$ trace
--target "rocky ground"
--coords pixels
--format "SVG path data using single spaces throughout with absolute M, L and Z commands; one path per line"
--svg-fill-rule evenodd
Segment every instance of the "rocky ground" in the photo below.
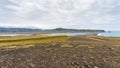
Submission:
M 78 37 L 71 37 L 66 41 L 60 42 L 54 41 L 56 42 L 44 43 L 40 43 L 30 44 L 34 46 L 28 48 L 12 49 L 11 50 L 7 49 L 1 49 L 0 52 L 0 68 L 120 68 L 120 45 L 119 40 L 115 41 L 117 40 L 111 41 L 113 40 L 105 38 L 89 37 L 80 37 L 76 36 Z M 16 46 L 21 46 L 21 44 L 16 44 Z

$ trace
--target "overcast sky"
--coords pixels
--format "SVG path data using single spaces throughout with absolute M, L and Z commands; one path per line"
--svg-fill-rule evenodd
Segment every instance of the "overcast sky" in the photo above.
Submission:
M 68 28 L 85 29 L 97 29 L 114 30 L 120 30 L 120 0 L 0 0 L 0 26 L 18 27 L 26 27 L 43 28 L 54 28 L 61 27 Z

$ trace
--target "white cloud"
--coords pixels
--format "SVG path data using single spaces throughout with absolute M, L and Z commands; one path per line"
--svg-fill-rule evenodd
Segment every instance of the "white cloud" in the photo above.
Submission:
M 120 17 L 120 16 L 116 14 L 117 15 L 112 15 L 111 12 L 115 12 L 116 7 L 120 6 L 120 0 L 8 0 L 11 2 L 17 4 L 17 5 L 12 4 L 8 4 L 6 7 L 13 11 L 10 13 L 14 15 L 18 18 L 14 21 L 11 22 L 19 22 L 16 24 L 20 25 L 23 24 L 24 26 L 24 23 L 18 23 L 20 22 L 16 20 L 21 20 L 21 22 L 30 23 L 31 25 L 49 28 L 53 27 L 57 27 L 62 26 L 69 27 L 73 25 L 77 27 L 74 28 L 81 26 L 86 26 L 86 24 L 104 24 L 116 21 L 117 22 Z M 120 14 L 119 11 L 118 14 Z M 120 9 L 120 8 L 116 8 L 119 9 Z M 116 11 L 118 11 L 117 9 Z
M 76 10 L 77 12 L 87 10 L 91 8 L 92 3 L 93 3 L 97 0 L 18 0 L 16 1 L 20 1 L 22 2 L 17 2 L 14 0 L 11 1 L 11 0 L 10 1 L 15 3 L 19 5 L 19 8 L 18 6 L 19 9 L 14 9 L 15 5 L 14 4 L 13 9 L 19 12 L 20 11 L 22 11 L 22 9 L 25 9 L 24 12 L 26 11 L 30 11 L 35 8 L 36 8 L 42 11 L 56 12 L 60 13 L 58 12 L 65 13 L 71 13 L 69 12 L 74 13 L 75 13 Z M 28 9 L 31 8 L 31 10 Z

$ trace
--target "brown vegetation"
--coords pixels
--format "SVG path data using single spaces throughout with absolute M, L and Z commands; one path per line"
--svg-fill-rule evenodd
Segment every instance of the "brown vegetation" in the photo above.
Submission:
M 1 39 L 0 44 L 0 68 L 119 68 L 120 66 L 120 38 L 105 37 L 91 36 L 77 36 L 73 37 L 61 36 L 57 36 L 53 37 L 30 37 L 32 38 L 25 37 L 27 38 L 23 37 L 19 38 L 19 37 L 16 38 L 12 37 L 12 39 L 9 38 L 9 39 L 6 38 L 4 42 Z M 9 41 L 8 43 L 8 40 L 13 40 L 14 41 Z M 23 40 L 25 41 L 20 41 Z

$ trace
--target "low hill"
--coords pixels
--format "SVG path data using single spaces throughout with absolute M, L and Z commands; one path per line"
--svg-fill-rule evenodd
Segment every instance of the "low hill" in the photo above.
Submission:
M 61 33 L 74 32 L 72 33 L 77 32 L 98 32 L 96 33 L 106 32 L 103 30 L 97 30 L 83 29 L 71 29 L 61 28 L 51 29 L 41 30 L 43 29 L 39 29 L 25 28 L 12 28 L 0 27 L 0 32 L 41 32 L 54 33 Z
M 27 28 L 12 28 L 0 27 L 0 32 L 30 32 L 37 31 L 41 31 L 41 29 L 37 29 Z
M 70 32 L 74 32 L 72 33 L 77 32 L 91 32 L 89 33 L 94 32 L 98 33 L 105 32 L 104 30 L 97 30 L 85 29 L 72 29 L 60 28 L 55 28 L 57 29 L 45 30 L 43 31 L 48 32 L 58 33 L 62 33 L 65 32 L 63 33 Z

